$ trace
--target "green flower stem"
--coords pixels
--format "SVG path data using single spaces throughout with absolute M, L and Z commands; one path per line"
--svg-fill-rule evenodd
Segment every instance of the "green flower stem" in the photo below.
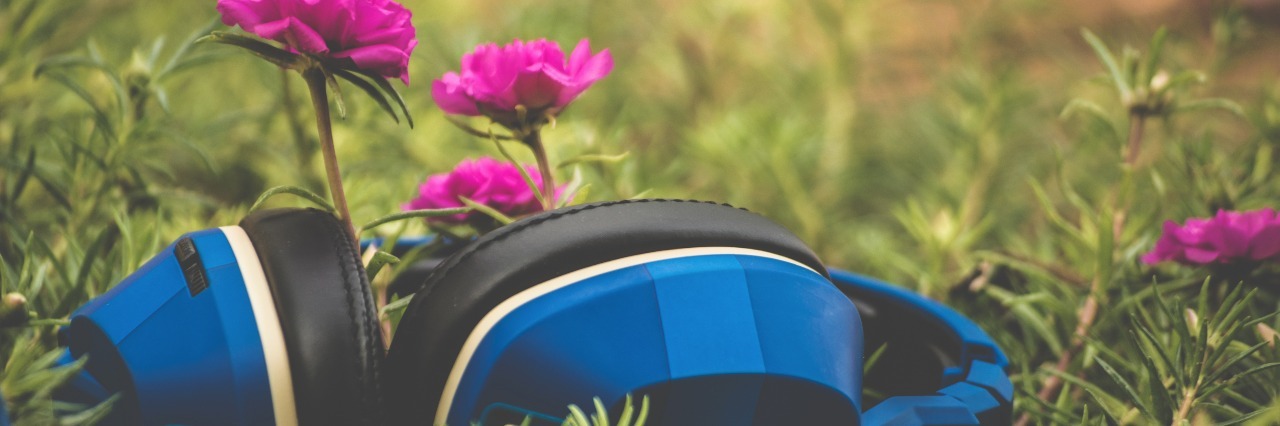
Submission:
M 281 67 L 280 71 L 282 83 L 282 105 L 285 111 L 286 120 L 295 144 L 296 159 L 300 175 L 308 189 L 315 190 L 320 186 L 319 178 L 315 176 L 308 166 L 312 160 L 315 152 L 315 144 L 306 133 L 304 125 L 300 116 L 299 107 L 293 96 L 291 71 Z
M 555 205 L 554 194 L 555 182 L 545 149 L 540 136 L 540 131 L 536 130 L 528 132 L 521 141 L 533 151 L 542 180 L 542 186 L 541 191 L 543 195 L 544 206 L 544 210 L 549 210 Z
M 313 66 L 305 69 L 302 74 L 309 88 L 313 105 L 316 112 L 318 133 L 331 195 L 340 220 L 345 227 L 351 239 L 353 249 L 358 249 L 359 245 L 356 232 L 351 220 L 347 203 L 341 180 L 340 172 L 333 141 L 327 91 L 327 81 L 324 71 L 318 66 Z
M 1138 158 L 1144 133 L 1145 121 L 1147 115 L 1140 111 L 1135 110 L 1130 112 L 1130 130 L 1126 155 L 1125 164 L 1130 167 L 1134 166 Z

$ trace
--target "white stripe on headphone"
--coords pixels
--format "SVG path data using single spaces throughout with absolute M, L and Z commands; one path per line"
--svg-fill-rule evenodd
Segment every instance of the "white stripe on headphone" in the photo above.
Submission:
M 225 235 L 232 249 L 243 279 L 262 344 L 272 401 L 275 424 L 279 426 L 295 426 L 298 422 L 289 362 L 282 330 L 273 297 L 255 249 L 244 230 L 237 226 L 228 226 L 219 228 Z

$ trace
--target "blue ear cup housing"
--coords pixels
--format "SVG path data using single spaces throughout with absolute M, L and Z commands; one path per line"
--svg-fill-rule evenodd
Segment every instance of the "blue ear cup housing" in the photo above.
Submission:
M 378 388 L 382 345 L 367 281 L 350 239 L 330 214 L 313 210 L 274 210 L 252 214 L 238 226 L 200 231 L 185 235 L 115 287 L 74 312 L 60 336 L 75 359 L 87 355 L 86 375 L 75 378 L 81 396 L 121 393 L 123 399 L 115 405 L 110 424 L 314 424 L 368 424 L 381 422 L 381 395 Z
M 793 421 L 858 424 L 862 348 L 857 314 L 852 304 L 827 279 L 825 269 L 809 249 L 785 229 L 757 215 L 724 205 L 666 200 L 639 200 L 578 206 L 533 216 L 479 238 L 448 259 L 430 275 L 404 314 L 388 355 L 386 385 L 392 423 L 468 424 L 473 419 L 496 425 L 531 414 L 538 419 L 561 415 L 567 402 L 588 406 L 595 395 L 616 406 L 629 393 L 650 395 L 655 401 L 649 419 L 654 424 L 775 424 Z
M 789 424 L 946 425 L 1009 424 L 1014 390 L 1007 374 L 1008 360 L 996 344 L 970 320 L 943 305 L 896 286 L 836 269 L 829 276 L 816 257 L 786 230 L 758 216 L 722 205 L 662 200 L 639 200 L 588 205 L 528 218 L 479 239 L 433 267 L 404 316 L 387 358 L 390 417 L 398 423 L 507 424 L 530 418 L 534 424 L 558 424 L 567 404 L 589 405 L 591 396 L 600 396 L 615 414 L 625 393 L 652 397 L 652 424 Z M 884 346 L 884 353 L 867 378 L 862 376 L 863 356 Z M 863 387 L 872 388 L 886 397 L 862 399 Z
M 165 422 L 268 423 L 274 421 L 269 380 L 263 344 L 241 267 L 261 267 L 239 264 L 224 229 L 193 232 L 176 241 L 111 290 L 76 311 L 63 335 L 74 357 L 89 355 L 86 371 L 111 392 L 123 392 L 123 399 L 116 407 L 112 418 L 119 423 L 161 424 Z

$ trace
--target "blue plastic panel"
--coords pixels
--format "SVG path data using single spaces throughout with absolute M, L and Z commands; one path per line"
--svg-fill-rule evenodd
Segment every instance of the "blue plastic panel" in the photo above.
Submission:
M 906 309 L 911 309 L 925 315 L 936 318 L 962 340 L 964 349 L 963 364 L 967 365 L 972 361 L 978 359 L 993 363 L 1002 368 L 1007 368 L 1009 362 L 1006 356 L 986 333 L 968 318 L 941 303 L 905 289 L 867 277 L 837 269 L 829 269 L 830 276 L 837 284 L 852 286 L 875 293 L 902 303 Z
M 953 383 L 934 395 L 892 397 L 873 407 L 862 416 L 866 425 L 922 425 L 1008 424 L 1012 406 L 1013 386 L 1006 373 L 1008 359 L 991 338 L 969 319 L 940 303 L 904 289 L 866 277 L 831 268 L 830 273 L 837 285 L 850 286 L 885 297 L 899 304 L 899 309 L 908 309 L 932 318 L 960 338 L 962 347 L 962 365 L 948 368 L 943 372 L 942 383 Z
M 109 393 L 122 392 L 125 397 L 113 413 L 113 421 L 148 424 L 268 424 L 274 421 L 262 347 L 243 279 L 230 245 L 220 230 L 213 229 L 189 234 L 199 254 L 208 287 L 192 296 L 171 245 L 110 291 L 76 311 L 66 333 L 72 356 L 91 355 L 86 369 Z
M 979 421 L 966 405 L 954 398 L 946 396 L 900 396 L 887 399 L 862 416 L 865 425 L 908 426 L 963 425 L 980 425 Z
M 562 416 L 568 403 L 590 406 L 592 397 L 599 396 L 608 405 L 617 405 L 627 393 L 651 395 L 660 409 L 649 419 L 656 424 L 776 424 L 785 419 L 800 420 L 796 411 L 817 413 L 825 419 L 843 419 L 840 424 L 857 424 L 861 353 L 859 320 L 852 304 L 820 275 L 787 262 L 750 256 L 712 255 L 653 262 L 600 275 L 551 292 L 517 308 L 497 323 L 480 344 L 465 372 L 448 417 L 448 424 L 467 424 L 488 408 Z

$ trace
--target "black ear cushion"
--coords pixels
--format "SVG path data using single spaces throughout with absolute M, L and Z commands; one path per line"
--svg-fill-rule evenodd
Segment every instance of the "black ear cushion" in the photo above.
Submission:
M 379 424 L 383 422 L 380 369 L 383 356 L 383 343 L 370 288 L 358 254 L 345 230 L 333 215 L 319 210 L 282 209 L 256 212 L 245 218 L 240 225 L 247 233 L 260 259 L 278 311 L 290 365 L 299 424 Z
M 464 342 L 477 323 L 496 305 L 530 286 L 585 267 L 633 255 L 680 248 L 728 246 L 761 250 L 790 258 L 826 274 L 826 270 L 813 252 L 788 230 L 754 213 L 720 204 L 671 200 L 631 200 L 583 205 L 534 215 L 485 235 L 453 255 L 437 268 L 416 292 L 400 322 L 388 354 L 386 384 L 389 414 L 394 424 L 422 424 L 432 421 L 445 383 Z

